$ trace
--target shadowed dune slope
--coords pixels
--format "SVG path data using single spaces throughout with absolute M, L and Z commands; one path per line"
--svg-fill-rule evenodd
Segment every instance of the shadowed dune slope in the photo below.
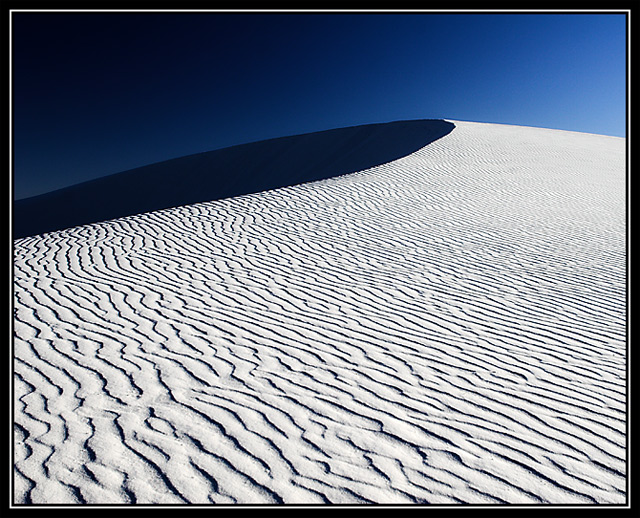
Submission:
M 442 120 L 414 120 L 350 127 L 266 140 L 187 156 L 157 163 L 86 182 L 23 200 L 14 202 L 13 223 L 14 239 L 96 222 L 173 207 L 220 199 L 318 180 L 366 169 L 395 160 L 412 153 L 450 132 L 455 125 Z

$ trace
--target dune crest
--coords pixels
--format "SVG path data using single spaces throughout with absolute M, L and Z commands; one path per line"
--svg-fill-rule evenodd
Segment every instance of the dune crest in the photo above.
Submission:
M 441 120 L 412 120 L 343 128 L 261 141 L 178 158 L 153 164 L 75 185 L 49 193 L 14 202 L 13 225 L 14 239 L 101 221 L 173 207 L 243 195 L 332 177 L 374 167 L 410 154 L 450 132 L 454 124 Z
M 14 497 L 17 503 L 258 504 L 386 503 L 391 504 L 620 504 L 626 502 L 625 199 L 625 143 L 623 139 L 532 128 L 458 122 L 454 131 L 409 155 L 362 172 L 279 189 L 141 214 L 15 240 L 15 464 Z

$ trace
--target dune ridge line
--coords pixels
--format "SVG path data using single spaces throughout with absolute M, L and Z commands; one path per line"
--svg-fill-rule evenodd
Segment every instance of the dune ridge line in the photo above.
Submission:
M 249 143 L 173 159 L 92 180 L 34 197 L 16 201 L 13 206 L 13 239 L 173 207 L 238 196 L 322 179 L 363 170 L 392 161 L 410 154 L 450 132 L 454 128 L 451 122 L 440 120 L 408 120 L 340 128 Z

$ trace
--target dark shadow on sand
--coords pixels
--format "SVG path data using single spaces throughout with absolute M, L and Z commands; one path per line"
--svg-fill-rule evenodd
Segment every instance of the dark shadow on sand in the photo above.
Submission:
M 96 222 L 173 207 L 226 198 L 328 178 L 365 169 L 389 162 L 410 154 L 451 132 L 454 124 L 441 120 L 412 120 L 350 127 L 255 142 L 187 156 L 149 165 L 93 180 L 41 195 L 13 202 L 13 235 L 14 239 Z

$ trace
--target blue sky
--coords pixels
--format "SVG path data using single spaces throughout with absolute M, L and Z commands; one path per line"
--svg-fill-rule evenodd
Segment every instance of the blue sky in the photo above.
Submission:
M 252 141 L 346 126 L 406 119 L 441 118 L 536 126 L 625 137 L 626 125 L 626 18 L 624 14 L 575 14 L 293 13 L 63 13 L 13 12 L 12 17 L 12 60 L 14 197 L 18 199 L 158 161 Z

